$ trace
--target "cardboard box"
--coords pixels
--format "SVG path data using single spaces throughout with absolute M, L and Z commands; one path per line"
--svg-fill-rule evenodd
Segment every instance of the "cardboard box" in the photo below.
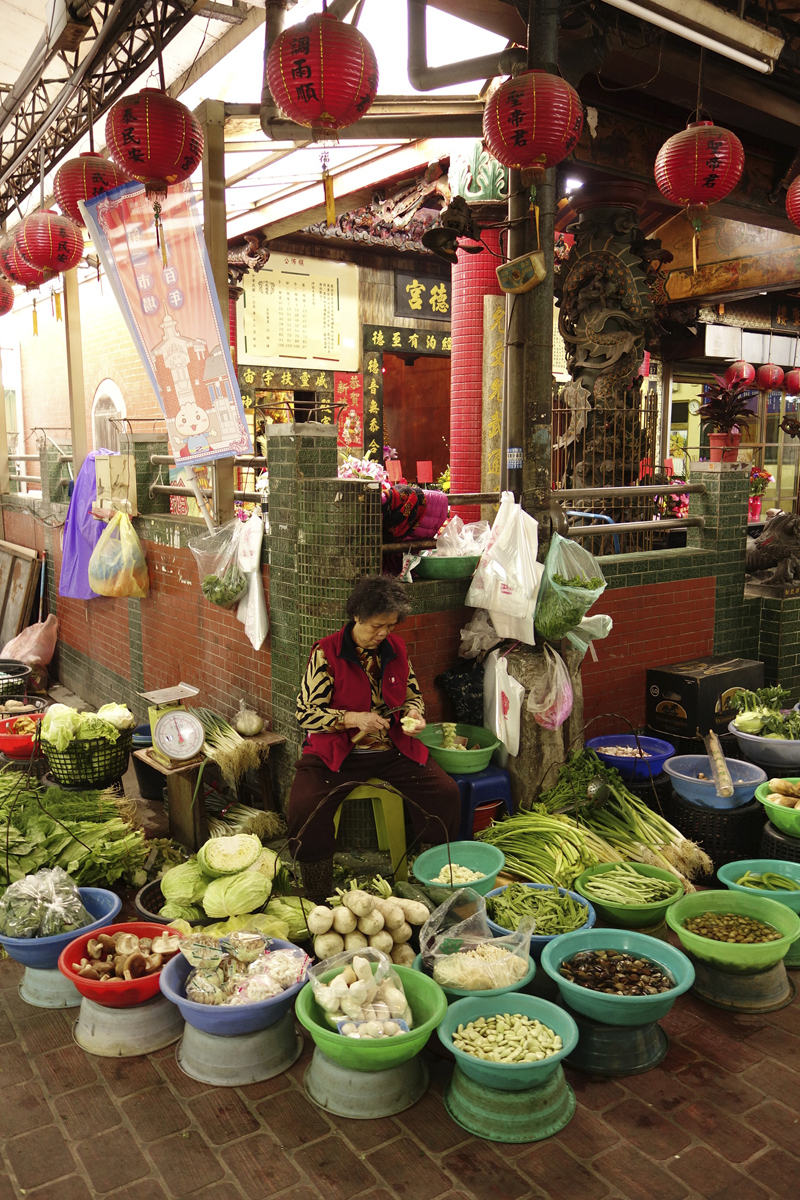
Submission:
M 764 663 L 728 656 L 709 656 L 702 659 L 648 669 L 647 677 L 646 713 L 648 726 L 659 733 L 688 737 L 702 736 L 710 730 L 724 734 L 737 711 L 731 705 L 738 690 L 756 690 L 764 686 Z

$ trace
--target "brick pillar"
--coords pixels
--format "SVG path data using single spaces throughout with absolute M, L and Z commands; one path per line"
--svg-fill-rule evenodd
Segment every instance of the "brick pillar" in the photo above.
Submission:
M 487 251 L 474 255 L 459 251 L 457 264 L 452 270 L 452 324 L 450 450 L 451 491 L 456 493 L 481 491 L 482 399 L 483 377 L 483 331 L 484 295 L 502 295 L 494 270 L 500 260 Z M 499 254 L 499 232 L 490 228 L 484 234 L 484 240 L 495 254 Z M 480 507 L 458 508 L 463 521 L 480 520 Z

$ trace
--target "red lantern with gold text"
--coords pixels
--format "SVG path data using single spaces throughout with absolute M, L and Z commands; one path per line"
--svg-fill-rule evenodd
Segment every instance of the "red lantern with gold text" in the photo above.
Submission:
M 14 284 L 22 286 L 29 290 L 38 288 L 49 277 L 44 270 L 33 266 L 24 259 L 19 251 L 17 240 L 23 221 L 14 230 L 0 241 L 0 269 L 7 280 Z
M 784 385 L 787 393 L 791 395 L 796 395 L 800 394 L 800 369 L 794 368 L 785 374 Z
M 787 215 L 794 225 L 800 227 L 800 176 L 797 176 L 791 184 L 787 192 L 786 201 L 786 211 Z
M 12 310 L 14 302 L 14 293 L 11 284 L 4 280 L 0 280 L 0 317 L 6 315 Z
M 70 218 L 51 210 L 31 214 L 23 220 L 16 235 L 15 244 L 19 255 L 32 267 L 42 271 L 46 280 L 77 265 L 84 253 L 83 237 L 79 228 Z
M 122 98 L 108 112 L 105 131 L 108 151 L 116 164 L 145 185 L 147 195 L 152 198 L 164 197 L 169 186 L 187 180 L 201 163 L 203 149 L 202 127 L 188 108 L 158 89 L 144 89 L 134 95 Z
M 500 86 L 485 105 L 483 125 L 484 138 L 492 155 L 503 165 L 519 169 L 544 169 L 557 165 L 569 154 L 577 143 L 583 127 L 583 107 L 577 92 L 561 77 L 542 70 L 530 70 L 517 75 Z
M 62 211 L 80 225 L 85 225 L 77 201 L 83 201 L 108 191 L 130 180 L 130 175 L 108 159 L 90 151 L 82 153 L 76 158 L 68 160 L 59 167 L 54 177 L 53 186 L 55 198 Z
M 756 372 L 755 381 L 758 388 L 766 391 L 779 388 L 783 382 L 784 378 L 784 373 L 782 368 L 774 363 L 770 362 L 760 366 Z
M 754 381 L 756 374 L 755 368 L 749 363 L 743 360 L 738 360 L 730 365 L 726 370 L 724 374 L 725 383 L 730 387 L 735 383 L 742 382 L 749 384 Z
M 729 130 L 717 126 L 710 121 L 694 121 L 686 128 L 668 139 L 658 152 L 655 163 L 655 180 L 659 190 L 666 199 L 683 206 L 707 206 L 721 200 L 733 191 L 741 177 L 744 165 L 744 150 L 738 137 Z
M 378 67 L 375 54 L 369 42 L 355 26 L 338 21 L 331 13 L 323 12 L 283 31 L 275 40 L 269 50 L 266 65 L 267 82 L 275 103 L 289 119 L 312 130 L 316 140 L 334 135 L 339 129 L 355 124 L 369 110 L 376 96 L 378 87 Z

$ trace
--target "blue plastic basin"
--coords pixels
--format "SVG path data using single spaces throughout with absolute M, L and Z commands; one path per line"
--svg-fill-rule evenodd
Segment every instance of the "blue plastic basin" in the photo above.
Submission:
M 19 939 L 0 935 L 0 942 L 11 958 L 37 970 L 57 970 L 59 955 L 72 941 L 86 933 L 113 923 L 121 908 L 121 898 L 107 889 L 80 887 L 79 892 L 85 908 L 94 919 L 91 923 L 76 930 L 43 938 Z
M 707 755 L 682 755 L 668 759 L 664 764 L 664 769 L 670 777 L 674 789 L 682 798 L 695 805 L 717 809 L 727 809 L 736 808 L 752 800 L 757 787 L 767 779 L 765 772 L 753 763 L 734 759 L 726 759 L 734 786 L 733 797 L 718 797 L 712 777 L 710 761 Z M 701 772 L 705 775 L 705 780 L 697 777 Z
M 647 780 L 655 777 L 662 772 L 665 761 L 676 753 L 674 746 L 666 741 L 646 736 L 622 735 L 616 734 L 591 738 L 584 743 L 585 748 L 593 751 L 604 765 L 616 769 L 624 780 Z M 638 745 L 648 756 L 647 758 L 635 757 L 620 757 L 599 753 L 598 746 L 615 746 L 634 747 Z
M 594 926 L 596 921 L 596 912 L 591 903 L 583 896 L 576 892 L 559 887 L 559 894 L 568 895 L 588 909 L 587 921 L 574 932 L 589 930 Z M 539 962 L 545 947 L 557 937 L 566 935 L 534 935 L 530 938 L 530 954 L 535 962 Z M 506 936 L 514 932 L 499 925 L 487 916 L 487 921 L 495 937 Z M 549 885 L 526 882 L 525 886 L 539 890 L 552 890 Z M 487 899 L 501 893 L 506 887 L 499 887 L 487 893 Z
M 219 1036 L 230 1036 L 254 1032 L 268 1028 L 278 1021 L 292 1008 L 295 997 L 306 983 L 306 976 L 284 992 L 265 1000 L 243 1005 L 205 1005 L 187 999 L 185 992 L 186 981 L 192 969 L 185 957 L 180 952 L 166 964 L 160 974 L 160 988 L 165 997 L 178 1007 L 186 1022 L 199 1030 Z M 270 949 L 298 949 L 293 943 L 272 937 L 268 942 Z

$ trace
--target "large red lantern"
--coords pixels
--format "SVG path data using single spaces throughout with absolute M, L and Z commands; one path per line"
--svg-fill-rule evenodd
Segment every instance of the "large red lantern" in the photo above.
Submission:
M 756 386 L 761 390 L 772 390 L 780 387 L 784 379 L 784 373 L 782 368 L 775 363 L 769 362 L 759 367 L 755 375 Z
M 187 180 L 201 163 L 203 149 L 202 127 L 187 107 L 158 89 L 144 89 L 138 93 L 121 99 L 109 110 L 105 131 L 108 150 L 115 163 L 145 185 L 147 194 L 152 198 L 165 197 L 169 186 Z
M 667 140 L 658 152 L 655 163 L 655 180 L 659 190 L 666 199 L 683 206 L 706 206 L 721 200 L 734 190 L 741 177 L 744 165 L 744 150 L 738 137 L 730 131 L 715 125 L 710 121 L 696 121 Z
M 338 21 L 332 13 L 324 12 L 285 30 L 276 38 L 268 52 L 266 67 L 267 81 L 275 103 L 289 119 L 312 130 L 317 139 L 335 134 L 338 130 L 354 124 L 368 111 L 376 97 L 378 86 L 378 67 L 375 54 L 369 42 L 355 26 Z
M 784 385 L 787 393 L 791 395 L 796 395 L 800 394 L 800 369 L 794 368 L 785 374 Z
M 786 199 L 786 211 L 787 215 L 794 225 L 800 227 L 800 174 L 793 181 L 788 189 Z
M 738 360 L 730 365 L 726 370 L 724 374 L 725 383 L 730 387 L 737 383 L 741 383 L 750 384 L 755 380 L 756 372 L 753 365 L 743 360 Z
M 0 317 L 6 315 L 12 310 L 14 302 L 14 293 L 11 284 L 4 280 L 0 280 Z
M 3 272 L 11 282 L 23 286 L 29 290 L 35 290 L 51 276 L 48 272 L 29 263 L 23 258 L 15 241 L 12 245 L 10 251 L 4 256 L 3 265 Z
M 502 84 L 485 105 L 483 124 L 484 137 L 491 153 L 503 165 L 519 169 L 543 169 L 557 165 L 569 154 L 577 143 L 583 127 L 583 107 L 577 92 L 560 76 L 536 69 L 524 72 Z
M 62 211 L 80 225 L 84 225 L 83 217 L 78 206 L 78 201 L 83 201 L 108 191 L 130 180 L 130 175 L 108 159 L 89 151 L 63 163 L 54 176 L 53 186 L 55 198 Z
M 84 253 L 83 237 L 79 228 L 70 218 L 51 210 L 31 214 L 21 222 L 15 240 L 17 250 L 22 259 L 32 267 L 44 272 L 45 279 L 76 267 Z

